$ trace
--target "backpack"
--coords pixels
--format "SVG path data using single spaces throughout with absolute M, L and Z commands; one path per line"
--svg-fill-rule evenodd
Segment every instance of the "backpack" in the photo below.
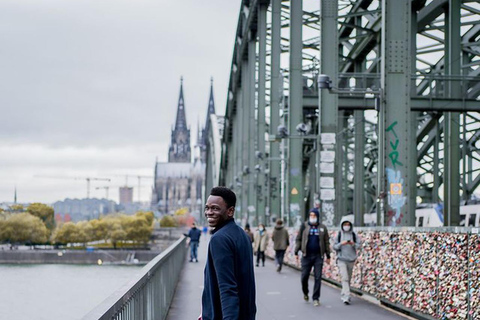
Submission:
M 340 243 L 341 239 L 341 231 L 339 231 L 337 237 L 337 243 Z M 356 236 L 355 232 L 352 231 L 353 237 L 353 242 L 357 243 L 356 242 Z

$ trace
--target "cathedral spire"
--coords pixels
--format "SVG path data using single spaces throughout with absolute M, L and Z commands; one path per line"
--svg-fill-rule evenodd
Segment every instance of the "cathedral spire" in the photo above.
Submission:
M 186 122 L 185 109 L 183 91 L 183 75 L 180 80 L 181 82 L 180 87 L 180 91 L 177 109 L 177 113 L 175 127 L 176 130 L 181 129 L 186 129 L 187 127 Z

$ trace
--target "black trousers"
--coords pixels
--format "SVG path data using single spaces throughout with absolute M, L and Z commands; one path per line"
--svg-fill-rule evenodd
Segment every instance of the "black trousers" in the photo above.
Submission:
M 310 255 L 302 257 L 301 262 L 301 276 L 302 290 L 304 294 L 308 296 L 309 291 L 308 286 L 308 282 L 309 276 L 313 266 L 314 272 L 314 286 L 312 300 L 319 300 L 320 294 L 321 284 L 321 280 L 323 265 L 323 257 L 319 254 L 316 255 Z
M 261 259 L 262 263 L 263 267 L 265 264 L 265 252 L 263 251 L 258 250 L 257 253 L 257 260 L 256 265 L 258 266 Z

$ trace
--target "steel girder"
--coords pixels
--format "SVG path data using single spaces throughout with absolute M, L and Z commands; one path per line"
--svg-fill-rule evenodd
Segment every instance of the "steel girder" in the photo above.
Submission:
M 462 112 L 459 117 L 459 150 L 450 150 L 449 152 L 460 152 L 460 182 L 463 201 L 469 201 L 480 183 L 479 138 L 478 111 L 480 111 L 480 6 L 477 1 L 462 1 L 458 24 L 460 25 L 461 71 L 458 75 L 446 72 L 446 53 L 449 46 L 447 33 L 449 26 L 447 16 L 453 0 L 412 1 L 412 36 L 414 49 L 410 58 L 412 60 L 410 106 L 412 111 L 417 111 L 416 128 L 418 129 L 415 141 L 408 141 L 417 145 L 417 194 L 424 202 L 440 201 L 438 191 L 443 183 L 445 132 L 444 132 L 445 115 L 452 111 Z M 352 159 L 364 157 L 364 210 L 373 211 L 377 198 L 378 120 L 374 111 L 376 101 L 372 95 L 365 95 L 366 87 L 374 90 L 380 87 L 380 62 L 382 61 L 381 44 L 382 7 L 380 1 L 338 1 L 338 88 L 351 90 L 349 94 L 339 94 L 339 109 L 346 110 L 344 116 L 349 126 L 354 117 L 353 110 L 365 110 L 364 123 L 364 150 L 362 155 L 355 154 L 355 125 L 344 132 L 353 130 L 353 136 L 345 138 L 346 163 L 341 165 L 347 183 L 339 183 L 349 189 L 342 193 L 348 200 L 347 211 L 353 208 L 355 167 Z M 223 137 L 222 177 L 226 185 L 233 185 L 235 175 L 227 172 L 232 169 L 228 152 L 239 146 L 231 142 L 238 124 L 234 120 L 238 107 L 237 91 L 243 89 L 240 76 L 241 62 L 247 55 L 247 37 L 257 37 L 258 9 L 260 5 L 268 6 L 268 14 L 271 15 L 271 1 L 243 1 L 240 13 L 232 62 L 228 101 L 226 110 L 226 128 Z M 316 84 L 319 66 L 319 37 L 311 32 L 319 32 L 319 6 L 317 0 L 303 1 L 303 45 L 302 45 L 303 115 L 305 122 L 312 121 L 312 127 L 316 127 L 318 108 Z M 288 119 L 288 101 L 291 69 L 287 63 L 291 40 L 288 32 L 290 26 L 290 2 L 281 1 L 280 69 L 283 76 L 280 90 L 285 98 L 277 98 L 280 112 L 279 124 Z M 273 98 L 271 84 L 275 77 L 272 74 L 272 19 L 267 19 L 266 106 L 268 111 Z M 316 173 L 309 172 L 305 190 L 310 205 L 315 197 L 318 197 L 318 181 L 315 181 Z M 310 140 L 305 140 L 303 174 L 315 167 L 307 164 L 318 159 L 307 153 L 312 147 Z M 270 117 L 267 110 L 266 126 L 272 136 L 276 128 L 270 127 Z M 456 86 L 460 88 L 460 96 L 452 96 L 449 88 Z M 282 197 L 285 198 L 285 187 L 276 181 L 275 189 L 283 189 Z M 285 158 L 288 154 L 286 149 L 273 158 Z M 264 151 L 267 158 L 272 147 L 271 143 Z M 338 132 L 346 128 L 338 128 Z

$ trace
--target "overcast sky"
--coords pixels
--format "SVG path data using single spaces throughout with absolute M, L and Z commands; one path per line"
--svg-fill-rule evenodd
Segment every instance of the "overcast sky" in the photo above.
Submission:
M 0 6 L 0 202 L 13 200 L 14 190 L 16 186 L 19 202 L 39 202 L 50 203 L 67 198 L 86 198 L 86 180 L 68 179 L 72 177 L 89 177 L 112 178 L 112 182 L 92 181 L 91 197 L 105 197 L 105 190 L 95 188 L 110 185 L 109 197 L 118 202 L 118 186 L 125 184 L 125 178 L 113 175 L 153 175 L 155 159 L 166 162 L 171 129 L 174 124 L 181 75 L 184 79 L 184 93 L 187 122 L 192 132 L 192 143 L 196 142 L 197 122 L 205 123 L 211 76 L 214 78 L 214 94 L 217 114 L 224 114 L 228 79 L 240 2 L 235 0 L 21 0 L 1 0 Z M 142 183 L 141 201 L 150 200 L 153 179 L 144 179 Z M 137 188 L 138 180 L 132 177 L 127 182 Z M 60 179 L 34 177 L 37 175 L 64 178 Z M 135 188 L 134 201 L 138 198 Z

